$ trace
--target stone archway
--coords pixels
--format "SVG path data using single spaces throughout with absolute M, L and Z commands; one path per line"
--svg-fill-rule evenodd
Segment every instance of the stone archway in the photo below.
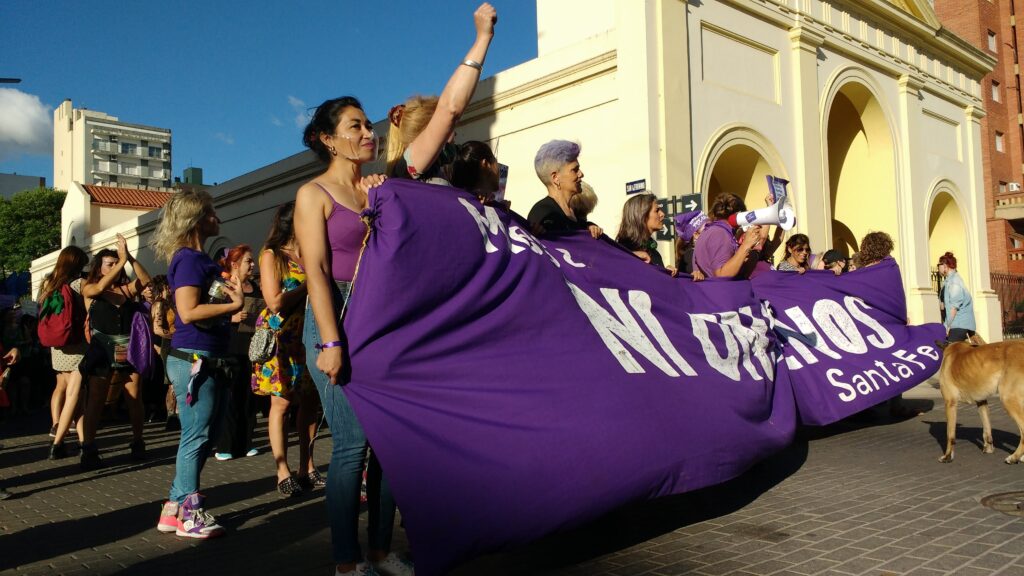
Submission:
M 707 206 L 713 204 L 717 196 L 723 193 L 732 193 L 742 198 L 749 209 L 764 207 L 764 198 L 767 192 L 766 176 L 772 175 L 772 169 L 767 160 L 754 148 L 741 144 L 736 144 L 725 150 L 718 158 L 713 167 L 708 181 L 707 196 Z
M 831 245 L 822 248 L 834 247 L 851 255 L 859 249 L 859 242 L 867 232 L 876 231 L 888 232 L 897 246 L 892 255 L 899 260 L 897 181 L 895 166 L 895 150 L 890 125 L 876 95 L 864 84 L 857 81 L 849 81 L 841 86 L 835 94 L 828 109 L 826 124 L 826 157 L 829 193 L 829 206 Z
M 721 193 L 731 193 L 741 197 L 749 210 L 765 206 L 764 200 L 768 190 L 766 176 L 771 175 L 783 178 L 788 177 L 782 165 L 779 155 L 769 142 L 758 133 L 746 127 L 734 126 L 723 129 L 702 158 L 701 167 L 704 210 L 708 210 Z M 783 252 L 781 246 L 774 255 L 777 262 Z M 791 196 L 791 202 L 799 201 Z
M 961 276 L 966 279 L 971 278 L 971 271 L 974 263 L 970 262 L 967 230 L 964 217 L 958 205 L 953 191 L 941 187 L 934 197 L 929 210 L 928 229 L 928 245 L 929 269 L 934 271 L 940 256 L 947 252 L 952 252 L 957 259 L 958 271 Z

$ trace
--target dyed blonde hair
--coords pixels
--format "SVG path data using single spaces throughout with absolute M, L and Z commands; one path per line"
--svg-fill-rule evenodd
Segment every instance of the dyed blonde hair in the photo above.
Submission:
M 571 196 L 569 200 L 569 206 L 578 219 L 585 220 L 595 209 L 598 202 L 598 198 L 592 186 L 583 180 L 581 183 L 582 191 L 578 194 Z
M 161 210 L 160 221 L 154 235 L 153 248 L 158 258 L 169 263 L 175 252 L 182 247 L 191 246 L 197 238 L 198 232 L 198 223 L 207 211 L 213 211 L 212 197 L 206 191 L 183 191 L 174 193 Z
M 393 122 L 389 123 L 389 131 L 387 140 L 386 173 L 392 177 L 408 178 L 408 174 L 398 174 L 394 173 L 395 166 L 402 157 L 409 144 L 424 130 L 437 108 L 439 97 L 435 96 L 413 96 L 406 101 L 397 127 Z M 418 170 L 423 171 L 429 168 L 429 166 L 416 166 Z

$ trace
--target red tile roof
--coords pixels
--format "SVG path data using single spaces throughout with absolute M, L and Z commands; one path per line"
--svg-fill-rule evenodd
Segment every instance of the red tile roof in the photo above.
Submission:
M 162 207 L 173 193 L 150 190 L 146 190 L 89 185 L 82 186 L 91 197 L 92 203 L 102 205 L 126 207 L 145 209 L 156 209 Z

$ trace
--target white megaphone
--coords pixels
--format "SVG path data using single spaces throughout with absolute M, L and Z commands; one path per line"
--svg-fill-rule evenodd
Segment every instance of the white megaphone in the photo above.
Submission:
M 741 226 L 744 230 L 753 225 L 777 225 L 784 230 L 788 231 L 794 227 L 796 220 L 794 211 L 791 205 L 785 203 L 786 199 L 782 198 L 771 206 L 749 211 L 742 211 L 729 216 L 728 221 L 730 225 L 734 227 Z

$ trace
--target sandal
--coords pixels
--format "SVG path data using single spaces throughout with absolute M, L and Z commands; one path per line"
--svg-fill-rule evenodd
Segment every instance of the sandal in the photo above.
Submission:
M 309 489 L 318 489 L 326 487 L 326 480 L 315 468 L 306 476 L 305 483 Z
M 294 476 L 290 476 L 277 483 L 277 489 L 283 496 L 290 497 L 299 495 L 303 490 L 302 486 L 299 483 Z

